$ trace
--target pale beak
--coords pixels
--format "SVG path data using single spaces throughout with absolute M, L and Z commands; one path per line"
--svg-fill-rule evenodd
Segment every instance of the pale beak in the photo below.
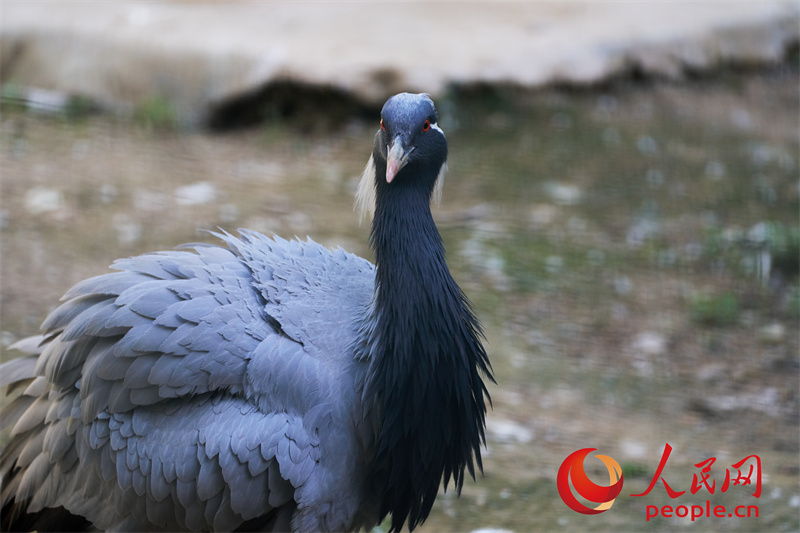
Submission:
M 407 163 L 409 155 L 414 149 L 413 147 L 407 151 L 405 151 L 401 137 L 397 136 L 393 140 L 389 147 L 387 155 L 387 160 L 386 181 L 390 184 L 397 174 Z

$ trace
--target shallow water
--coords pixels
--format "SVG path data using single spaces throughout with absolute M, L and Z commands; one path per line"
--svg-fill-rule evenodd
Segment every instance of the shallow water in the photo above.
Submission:
M 493 389 L 484 477 L 466 486 L 460 500 L 449 493 L 440 499 L 423 531 L 467 531 L 476 529 L 670 531 L 690 519 L 662 518 L 645 521 L 645 505 L 759 504 L 759 519 L 703 518 L 703 531 L 798 530 L 798 450 L 798 320 L 800 313 L 798 278 L 798 74 L 729 75 L 680 85 L 623 84 L 601 90 L 525 92 L 513 89 L 455 90 L 437 102 L 451 152 L 442 205 L 434 210 L 454 276 L 474 302 L 484 324 L 498 383 Z M 355 183 L 369 155 L 375 125 L 356 120 L 335 131 L 298 130 L 287 120 L 228 134 L 188 133 L 105 117 L 44 117 L 12 110 L 3 114 L 0 134 L 2 290 L 0 342 L 31 334 L 71 283 L 102 272 L 114 258 L 212 238 L 201 230 L 246 227 L 267 233 L 304 236 L 369 257 L 366 225 L 359 226 L 351 205 Z M 559 464 L 569 453 L 589 446 L 621 462 L 626 486 L 611 511 L 587 517 L 569 510 L 558 497 L 555 480 Z M 764 466 L 763 495 L 757 500 L 741 487 L 717 494 L 689 494 L 695 463 L 717 456 L 713 473 L 721 485 L 727 465 L 750 454 L 759 454 Z M 667 441 L 674 449 L 665 475 L 674 489 L 688 493 L 671 501 L 660 484 L 647 497 L 629 497 L 646 489 Z M 594 468 L 588 475 L 600 483 L 602 471 Z

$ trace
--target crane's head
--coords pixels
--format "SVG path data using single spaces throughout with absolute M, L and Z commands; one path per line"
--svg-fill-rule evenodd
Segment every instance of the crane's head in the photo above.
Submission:
M 385 181 L 390 183 L 401 174 L 405 167 L 426 166 L 433 170 L 433 175 L 437 176 L 447 157 L 447 145 L 443 131 L 438 126 L 438 116 L 434 105 L 428 94 L 416 94 L 402 93 L 388 99 L 381 112 L 380 130 L 377 139 L 377 147 L 380 155 L 386 162 Z
M 375 201 L 375 187 L 380 186 L 419 186 L 432 193 L 437 204 L 440 199 L 448 151 L 444 133 L 438 125 L 438 115 L 433 102 L 427 94 L 400 93 L 388 99 L 381 111 L 380 128 L 376 134 L 372 155 L 362 176 L 357 195 L 356 207 L 362 216 L 372 214 Z

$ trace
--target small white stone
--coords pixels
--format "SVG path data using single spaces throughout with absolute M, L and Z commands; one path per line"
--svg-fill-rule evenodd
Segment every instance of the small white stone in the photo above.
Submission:
M 101 203 L 106 204 L 110 203 L 117 197 L 118 193 L 117 187 L 112 184 L 105 184 L 100 187 L 100 197 Z
M 667 341 L 665 337 L 661 333 L 649 331 L 645 331 L 638 334 L 635 338 L 632 344 L 633 350 L 645 353 L 649 355 L 661 355 L 666 351 Z
M 493 436 L 496 440 L 504 442 L 514 442 L 524 444 L 531 442 L 533 439 L 533 432 L 529 429 L 516 422 L 509 420 L 493 418 L 488 418 L 486 424 L 486 428 L 488 433 Z
M 637 459 L 645 458 L 648 451 L 647 446 L 641 442 L 633 440 L 625 440 L 620 443 L 621 451 L 626 458 Z
M 196 182 L 196 183 L 184 186 L 178 187 L 174 190 L 175 201 L 179 205 L 200 205 L 212 202 L 216 197 L 216 190 L 212 183 L 205 182 Z
M 24 203 L 26 210 L 30 213 L 36 215 L 59 210 L 65 207 L 64 199 L 61 191 L 52 188 L 44 187 L 34 187 L 27 192 L 25 196 Z
M 582 192 L 580 188 L 576 186 L 557 182 L 549 182 L 545 184 L 545 192 L 554 202 L 560 205 L 576 205 L 582 200 Z
M 633 290 L 634 286 L 633 282 L 626 276 L 616 276 L 613 281 L 613 286 L 615 293 L 623 296 L 629 294 Z
M 556 274 L 562 270 L 564 262 L 562 257 L 558 256 L 548 256 L 545 260 L 545 268 L 549 274 Z
M 653 155 L 657 154 L 659 150 L 657 142 L 652 137 L 648 136 L 641 136 L 637 141 L 637 147 L 640 152 L 645 155 Z
M 759 338 L 764 342 L 777 344 L 783 341 L 785 337 L 785 327 L 781 324 L 776 322 L 776 323 L 769 324 L 763 327 L 759 330 Z

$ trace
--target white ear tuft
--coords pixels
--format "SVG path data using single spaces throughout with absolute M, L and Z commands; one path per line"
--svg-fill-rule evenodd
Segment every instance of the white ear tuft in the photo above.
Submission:
M 434 203 L 438 206 L 440 204 L 441 200 L 443 186 L 446 170 L 447 172 L 447 164 L 445 161 L 440 168 L 435 184 L 433 194 L 433 199 Z
M 373 156 L 370 156 L 367 164 L 361 176 L 355 197 L 354 210 L 358 213 L 359 219 L 359 225 L 365 218 L 370 219 L 373 215 L 375 209 L 376 193 L 375 174 L 376 170 Z

